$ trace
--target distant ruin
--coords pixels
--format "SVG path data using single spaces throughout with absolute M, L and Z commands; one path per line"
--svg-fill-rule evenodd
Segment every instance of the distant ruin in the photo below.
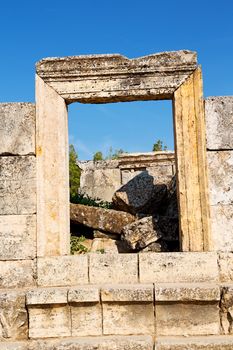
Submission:
M 233 97 L 210 97 L 203 101 L 201 69 L 197 63 L 196 53 L 189 51 L 177 51 L 160 53 L 131 60 L 121 55 L 99 55 L 44 59 L 36 64 L 36 105 L 29 103 L 0 103 L 1 138 L 0 153 L 0 336 L 0 350 L 97 350 L 202 350 L 230 350 L 233 346 L 233 140 Z M 113 254 L 90 253 L 82 255 L 70 255 L 70 221 L 68 153 L 67 106 L 71 102 L 90 103 L 103 103 L 160 99 L 173 99 L 175 146 L 175 165 L 177 177 L 177 192 L 179 207 L 179 226 L 180 252 Z M 131 176 L 130 157 L 119 160 L 117 177 L 123 185 L 125 177 Z M 138 164 L 142 171 L 145 167 L 142 160 L 138 163 L 134 159 L 132 166 Z M 174 170 L 172 165 L 168 173 L 172 176 Z

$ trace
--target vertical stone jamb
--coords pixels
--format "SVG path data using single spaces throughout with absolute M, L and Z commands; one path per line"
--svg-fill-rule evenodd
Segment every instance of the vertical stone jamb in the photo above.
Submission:
M 205 124 L 203 102 L 201 69 L 199 68 L 175 91 L 173 100 L 174 112 L 175 142 L 176 152 L 178 190 L 180 219 L 180 239 L 182 251 L 208 251 L 211 247 L 210 241 L 209 206 L 208 196 L 205 133 Z
M 65 101 L 55 90 L 50 87 L 37 75 L 36 78 L 36 142 L 37 176 L 37 256 L 46 256 L 65 255 L 69 254 L 69 187 L 68 152 L 68 122 L 67 107 Z

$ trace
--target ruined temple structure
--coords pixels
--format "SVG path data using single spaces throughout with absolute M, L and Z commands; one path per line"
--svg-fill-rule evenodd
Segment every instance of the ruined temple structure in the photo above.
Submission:
M 0 103 L 0 234 L 0 350 L 202 350 L 233 350 L 233 136 L 233 97 L 210 97 L 203 101 L 201 68 L 197 64 L 196 52 L 188 51 L 159 53 L 135 59 L 129 59 L 120 55 L 101 55 L 43 59 L 36 64 L 36 105 L 29 103 Z M 100 254 L 70 255 L 68 153 L 67 105 L 73 102 L 88 103 L 101 103 L 171 99 L 173 104 L 180 233 L 180 251 L 167 253 L 125 254 Z

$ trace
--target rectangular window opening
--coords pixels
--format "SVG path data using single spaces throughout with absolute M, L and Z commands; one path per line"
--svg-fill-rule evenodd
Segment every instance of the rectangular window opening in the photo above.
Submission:
M 71 210 L 70 214 L 71 224 L 71 254 L 81 254 L 90 252 L 107 253 L 169 252 L 179 251 L 179 219 L 176 189 L 176 173 L 172 108 L 172 101 L 158 101 L 126 102 L 103 104 L 86 104 L 74 103 L 69 106 L 69 154 L 70 192 Z

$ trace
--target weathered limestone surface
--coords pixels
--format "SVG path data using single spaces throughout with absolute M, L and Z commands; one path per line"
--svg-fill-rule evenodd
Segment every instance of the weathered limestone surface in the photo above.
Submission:
M 156 305 L 155 309 L 156 315 L 156 330 L 158 335 L 169 336 L 177 336 L 202 335 L 206 335 L 219 334 L 220 330 L 219 314 L 218 303 L 210 303 L 206 304 L 200 303 L 194 303 L 190 304 L 182 303 L 169 303 L 167 304 L 162 304 Z
M 0 158 L 0 215 L 34 214 L 36 211 L 36 165 L 34 156 L 5 156 Z
M 121 174 L 120 169 L 105 168 L 107 169 L 97 169 L 86 171 L 85 170 L 85 174 L 81 174 L 80 183 L 80 187 L 81 191 L 80 192 L 89 196 L 93 198 L 99 198 L 106 201 L 111 202 L 113 193 L 121 186 Z
M 40 307 L 29 307 L 29 338 L 43 338 L 60 337 L 71 336 L 71 325 L 70 312 L 69 307 L 64 305 L 54 306 L 49 305 L 45 305 Z
M 0 260 L 7 260 L 28 259 L 32 259 L 36 257 L 36 215 L 0 215 Z
M 182 337 L 158 337 L 156 346 L 156 350 L 232 350 L 233 344 L 233 336 L 208 336 L 190 337 L 186 337 L 180 336 Z
M 88 286 L 84 286 L 76 287 L 69 289 L 68 296 L 68 302 L 75 303 L 82 303 L 86 302 L 90 303 L 94 302 L 98 302 L 100 301 L 100 297 L 99 288 L 95 286 L 90 285 Z
M 50 286 L 63 286 L 76 285 L 88 283 L 88 258 L 86 254 L 82 256 L 63 256 L 42 258 L 38 258 L 37 273 L 38 271 L 38 285 L 43 287 Z
M 233 285 L 229 285 L 222 288 L 221 302 L 220 307 L 221 313 L 220 311 L 221 319 L 221 323 L 222 333 L 225 334 L 233 334 Z
M 89 269 L 90 283 L 112 283 L 114 280 L 114 283 L 125 283 L 127 280 L 127 283 L 138 283 L 138 260 L 137 254 L 122 254 L 116 255 L 106 254 L 93 254 L 95 253 L 89 255 L 89 265 L 90 263 Z
M 219 266 L 219 277 L 221 282 L 228 283 L 232 283 L 233 281 L 233 253 L 227 252 L 226 253 L 222 252 L 220 253 L 219 254 L 218 264 Z
M 129 59 L 120 55 L 100 55 L 78 56 L 59 58 L 50 58 L 44 59 L 37 63 L 36 70 L 39 76 L 60 95 L 68 101 L 91 102 L 111 102 L 143 99 L 147 100 L 152 99 L 171 98 L 173 93 L 197 66 L 196 52 L 184 51 L 164 52 L 134 59 Z M 97 78 L 101 75 L 101 79 Z
M 233 251 L 233 204 L 227 204 L 225 205 L 219 204 L 210 207 L 211 221 L 211 229 L 213 244 L 213 249 L 216 251 Z
M 5 292 L 1 291 L 0 296 L 0 341 L 16 340 L 20 340 L 27 339 L 28 335 L 28 319 L 27 312 L 25 306 L 25 296 L 24 292 L 16 291 L 9 291 Z
M 233 204 L 233 151 L 212 151 L 207 153 L 208 158 L 209 178 L 210 202 L 211 205 L 222 204 Z
M 96 229 L 105 231 L 113 233 L 121 234 L 123 227 L 131 222 L 135 221 L 135 217 L 131 214 L 118 211 L 110 209 L 103 209 L 103 208 L 87 206 L 79 204 L 70 204 L 70 218 L 72 222 L 82 224 L 89 227 Z
M 207 131 L 207 148 L 211 150 L 222 150 L 233 149 L 233 140 L 232 136 L 233 128 L 232 130 L 233 120 L 233 96 L 225 96 L 223 97 L 210 97 L 205 100 L 205 112 Z
M 192 302 L 193 301 L 220 301 L 220 289 L 217 284 L 197 284 L 199 283 L 193 284 L 175 284 L 155 284 L 155 301 L 171 302 L 180 301 L 184 302 L 188 301 Z
M 218 276 L 217 253 L 206 252 L 200 253 L 193 252 L 183 253 L 173 252 L 175 253 L 163 253 L 155 254 L 151 253 L 143 254 L 139 254 L 139 277 L 141 283 L 149 283 L 153 282 L 166 283 L 177 282 L 182 283 L 207 282 L 214 282 L 218 281 Z
M 136 284 L 132 285 L 121 285 L 117 286 L 115 285 L 109 286 L 105 286 L 101 288 L 101 298 L 102 302 L 153 302 L 153 285 L 151 284 L 144 285 L 142 284 Z
M 131 180 L 114 193 L 113 200 L 114 206 L 119 209 L 133 214 L 140 213 L 148 213 L 155 212 L 156 210 L 167 193 L 167 188 L 165 184 L 157 184 L 156 179 L 145 171 L 144 171 L 138 175 Z
M 103 303 L 103 331 L 104 335 L 119 334 L 119 335 L 140 334 L 154 334 L 154 310 L 153 303 L 134 304 L 120 303 Z
M 1 138 L 0 151 L 0 155 L 22 155 L 35 154 L 35 105 L 31 103 L 0 103 L 0 128 Z
M 17 261 L 0 261 L 0 288 L 19 288 L 32 287 L 35 285 L 36 273 L 36 265 L 35 261 L 31 260 L 21 260 Z
M 26 295 L 26 304 L 30 306 L 31 305 L 38 305 L 57 304 L 66 304 L 68 301 L 67 295 L 68 291 L 67 288 L 39 288 L 28 291 Z
M 102 334 L 102 316 L 101 305 L 97 303 L 86 303 L 84 304 L 72 304 L 71 308 L 72 336 L 78 336 L 76 337 L 85 336 L 97 336 Z
M 139 220 L 137 220 L 132 223 L 127 225 L 123 228 L 123 232 L 121 236 L 121 239 L 126 243 L 129 248 L 136 249 L 140 249 L 144 248 L 150 244 L 151 243 L 155 242 L 160 238 L 162 237 L 162 234 L 157 223 L 157 221 L 153 216 L 149 216 L 143 218 Z

